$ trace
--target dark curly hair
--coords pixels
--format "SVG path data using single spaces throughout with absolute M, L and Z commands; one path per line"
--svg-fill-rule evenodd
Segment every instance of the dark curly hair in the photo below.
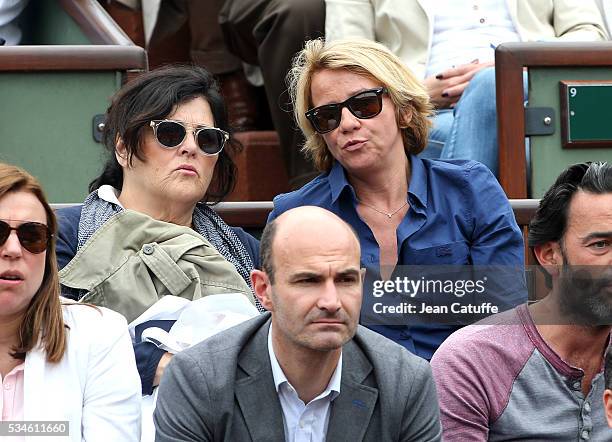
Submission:
M 197 97 L 203 97 L 209 103 L 216 127 L 231 133 L 229 126 L 226 108 L 217 83 L 211 73 L 201 67 L 189 65 L 169 65 L 143 74 L 128 83 L 113 96 L 111 104 L 107 110 L 103 140 L 109 156 L 102 173 L 89 184 L 90 193 L 106 183 L 121 190 L 123 183 L 123 170 L 115 156 L 116 140 L 122 139 L 126 147 L 129 164 L 134 156 L 143 161 L 141 143 L 150 121 L 167 118 L 176 106 Z M 216 163 L 212 181 L 202 201 L 212 204 L 218 203 L 233 190 L 236 182 L 236 167 L 232 157 L 240 150 L 240 146 L 231 135 Z

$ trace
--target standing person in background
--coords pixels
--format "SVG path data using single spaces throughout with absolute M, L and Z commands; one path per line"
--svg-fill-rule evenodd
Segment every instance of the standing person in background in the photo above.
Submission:
M 502 42 L 559 41 L 604 41 L 607 36 L 603 22 L 594 0 L 472 0 L 468 1 L 446 0 L 430 1 L 420 0 L 326 0 L 326 19 L 325 32 L 327 41 L 353 37 L 361 37 L 382 43 L 401 59 L 424 83 L 432 102 L 437 108 L 427 156 L 435 157 L 438 152 L 443 159 L 472 159 L 483 163 L 496 175 L 498 171 L 497 123 L 495 93 L 494 48 Z
M 104 308 L 66 303 L 61 299 L 55 252 L 57 222 L 38 182 L 24 170 L 0 163 L 0 421 L 26 422 L 30 428 L 33 421 L 51 421 L 55 429 L 65 421 L 66 439 L 74 442 L 113 441 L 136 442 L 140 440 L 140 384 L 126 322 L 120 315 Z
M 291 59 L 302 49 L 305 40 L 322 36 L 325 24 L 325 6 L 322 0 L 225 0 L 219 18 L 228 49 L 243 61 L 261 68 L 272 120 L 279 137 L 291 189 L 298 188 L 315 176 L 312 164 L 306 160 L 300 151 L 303 140 L 302 134 L 295 126 L 292 114 L 292 107 L 285 80 L 287 74 L 291 66 Z
M 356 230 L 361 244 L 361 263 L 371 274 L 388 278 L 396 266 L 497 265 L 516 269 L 522 273 L 500 284 L 498 295 L 511 307 L 526 300 L 526 291 L 521 278 L 524 265 L 524 251 L 522 235 L 505 194 L 489 170 L 475 161 L 445 161 L 422 159 L 417 156 L 427 143 L 431 107 L 427 93 L 420 82 L 398 58 L 382 45 L 365 39 L 354 39 L 325 43 L 321 40 L 309 41 L 295 60 L 291 75 L 291 91 L 296 119 L 306 138 L 305 149 L 321 174 L 297 191 L 277 196 L 269 220 L 294 207 L 308 205 L 323 207 L 337 214 Z M 394 327 L 381 323 L 370 327 L 399 343 L 418 356 L 429 359 L 440 344 L 456 327 L 438 324 L 414 326 L 407 319 Z M 372 306 L 372 286 L 365 284 L 364 305 Z

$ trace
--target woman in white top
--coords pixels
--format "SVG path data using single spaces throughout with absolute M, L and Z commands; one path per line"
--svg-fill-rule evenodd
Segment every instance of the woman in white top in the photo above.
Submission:
M 85 305 L 62 304 L 55 255 L 56 218 L 43 193 L 40 184 L 28 173 L 14 166 L 0 164 L 0 385 L 0 421 L 15 421 L 33 425 L 15 425 L 10 429 L 27 431 L 32 435 L 43 430 L 56 436 L 44 440 L 97 441 L 138 441 L 140 436 L 140 384 L 126 322 L 123 317 L 109 310 Z M 50 426 L 35 425 L 32 421 L 53 421 L 58 423 Z M 24 440 L 23 436 L 10 440 Z

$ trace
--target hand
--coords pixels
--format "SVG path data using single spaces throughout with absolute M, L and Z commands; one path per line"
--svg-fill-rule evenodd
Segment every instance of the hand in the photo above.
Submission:
M 174 355 L 168 352 L 166 352 L 161 358 L 157 367 L 156 370 L 153 382 L 153 387 L 158 386 L 160 382 L 161 378 L 166 367 Z
M 463 92 L 475 74 L 480 70 L 494 65 L 493 61 L 483 63 L 479 63 L 477 59 L 476 61 L 446 70 L 436 76 L 428 77 L 423 81 L 432 102 L 437 108 L 452 108 L 460 98 Z

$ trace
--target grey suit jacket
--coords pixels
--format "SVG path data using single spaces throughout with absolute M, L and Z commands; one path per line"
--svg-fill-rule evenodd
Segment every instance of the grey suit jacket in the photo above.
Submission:
M 283 414 L 274 384 L 267 346 L 270 315 L 265 314 L 230 329 L 176 355 L 166 369 L 160 385 L 154 419 L 156 430 L 156 441 L 284 441 Z M 388 339 L 360 326 L 355 337 L 344 346 L 340 393 L 332 403 L 326 441 L 440 441 L 441 437 L 438 405 L 435 388 L 429 364 Z

